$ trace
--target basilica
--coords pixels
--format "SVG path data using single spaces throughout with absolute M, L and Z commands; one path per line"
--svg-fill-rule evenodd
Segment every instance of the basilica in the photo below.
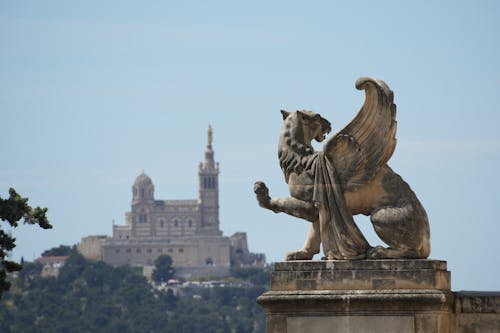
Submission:
M 143 172 L 136 178 L 132 188 L 131 211 L 126 213 L 125 225 L 113 225 L 112 237 L 99 235 L 84 237 L 78 245 L 78 249 L 87 259 L 100 260 L 115 266 L 124 265 L 135 265 L 144 267 L 145 271 L 152 268 L 155 259 L 162 254 L 168 254 L 172 259 L 179 276 L 188 277 L 204 275 L 221 276 L 227 274 L 231 266 L 261 266 L 265 264 L 265 255 L 249 253 L 245 232 L 239 232 L 230 237 L 225 237 L 219 227 L 219 166 L 214 159 L 214 151 L 212 147 L 213 135 L 211 127 L 208 128 L 208 142 L 205 152 L 204 161 L 199 164 L 198 175 L 199 184 L 198 199 L 186 200 L 159 200 L 154 198 L 154 186 L 151 178 Z

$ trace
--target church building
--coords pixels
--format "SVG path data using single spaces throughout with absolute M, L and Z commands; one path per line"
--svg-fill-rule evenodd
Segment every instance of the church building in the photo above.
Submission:
M 265 255 L 249 253 L 245 233 L 238 232 L 231 237 L 225 237 L 219 227 L 219 166 L 214 159 L 214 152 L 212 146 L 213 136 L 212 127 L 208 128 L 208 142 L 205 152 L 204 161 L 199 164 L 198 175 L 199 184 L 198 199 L 186 200 L 155 200 L 153 181 L 143 172 L 137 177 L 132 187 L 131 211 L 126 213 L 126 225 L 113 225 L 112 236 L 91 236 L 83 238 L 77 249 L 87 258 L 101 260 L 114 266 L 125 265 L 137 265 L 151 268 L 156 258 L 164 253 L 170 256 L 179 275 L 186 277 L 204 275 L 223 275 L 227 273 L 231 265 L 255 265 L 260 266 L 265 264 Z

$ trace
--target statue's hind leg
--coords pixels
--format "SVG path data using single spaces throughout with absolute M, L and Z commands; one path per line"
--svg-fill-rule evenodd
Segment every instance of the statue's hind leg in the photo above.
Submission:
M 430 252 L 429 237 L 429 228 L 426 213 L 417 201 L 412 204 L 408 204 L 397 206 L 388 206 L 380 208 L 374 211 L 371 216 L 371 221 L 377 234 L 390 247 L 386 248 L 378 246 L 370 250 L 369 254 L 369 258 L 376 259 L 423 258 L 427 258 Z
M 390 247 L 386 248 L 381 246 L 376 246 L 369 250 L 367 257 L 370 259 L 419 259 L 420 257 L 417 252 L 414 250 L 394 249 Z

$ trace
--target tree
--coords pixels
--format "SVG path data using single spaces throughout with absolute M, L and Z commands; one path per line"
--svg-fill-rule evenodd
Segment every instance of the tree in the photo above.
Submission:
M 251 283 L 255 285 L 266 285 L 270 282 L 271 276 L 270 278 L 271 273 L 270 269 L 266 267 L 265 268 L 257 267 L 231 267 L 230 271 L 232 277 Z
M 76 251 L 76 246 L 59 245 L 58 247 L 54 247 L 50 249 L 44 251 L 41 255 L 42 257 L 53 256 L 69 256 L 72 252 Z
M 171 257 L 167 255 L 160 255 L 154 262 L 155 268 L 152 274 L 152 279 L 157 283 L 166 282 L 174 276 L 176 270 L 172 266 L 173 261 Z
M 0 333 L 37 332 L 41 333 L 62 332 L 82 333 L 95 332 L 115 332 L 126 333 L 149 332 L 180 332 L 259 333 L 265 331 L 265 316 L 255 299 L 267 289 L 263 286 L 221 287 L 206 288 L 201 286 L 179 288 L 177 296 L 170 290 L 160 290 L 153 288 L 143 276 L 141 271 L 129 266 L 112 267 L 103 262 L 86 261 L 77 251 L 69 256 L 58 277 L 40 277 L 41 263 L 26 263 L 16 280 L 17 286 L 3 296 L 0 302 Z
M 46 216 L 47 208 L 42 208 L 38 207 L 34 208 L 28 205 L 28 198 L 22 198 L 13 188 L 9 188 L 9 199 L 3 199 L 0 196 L 0 220 L 5 221 L 13 228 L 17 227 L 19 220 L 23 219 L 25 224 L 37 224 L 44 229 L 49 229 L 53 227 L 49 222 Z M 12 272 L 21 270 L 22 266 L 17 262 L 5 259 L 6 257 L 15 247 L 15 239 L 9 233 L 2 230 L 1 225 L 0 226 L 0 299 L 4 291 L 8 291 L 11 283 L 6 280 L 8 272 Z

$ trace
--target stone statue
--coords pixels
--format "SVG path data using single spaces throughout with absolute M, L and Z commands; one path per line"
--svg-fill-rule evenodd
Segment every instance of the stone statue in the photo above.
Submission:
M 310 260 L 323 246 L 324 260 L 340 259 L 427 258 L 430 252 L 430 236 L 428 220 L 425 210 L 407 183 L 386 164 L 392 155 L 396 145 L 396 106 L 393 102 L 393 93 L 384 81 L 367 78 L 361 78 L 356 81 L 356 89 L 365 91 L 365 102 L 358 114 L 346 127 L 327 140 L 321 152 L 314 151 L 311 140 L 322 142 L 331 130 L 331 123 L 319 115 L 310 111 L 281 112 L 284 120 L 280 134 L 278 150 L 279 161 L 291 194 L 291 198 L 271 198 L 265 184 L 261 181 L 255 182 L 254 189 L 259 205 L 276 213 L 282 212 L 312 222 L 302 250 L 288 253 L 286 260 Z M 377 234 L 389 247 L 371 247 L 352 219 L 355 214 L 368 215 Z

